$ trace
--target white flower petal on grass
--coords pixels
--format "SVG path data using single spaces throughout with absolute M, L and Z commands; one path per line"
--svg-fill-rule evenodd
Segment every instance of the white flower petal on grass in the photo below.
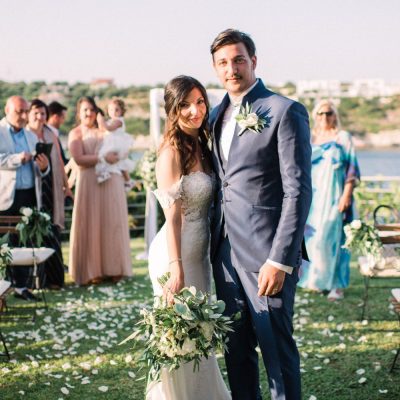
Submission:
M 368 320 L 363 320 L 361 323 L 361 325 L 365 326 L 368 325 Z
M 85 370 L 90 370 L 91 368 L 91 364 L 88 362 L 83 362 L 79 364 L 80 367 Z
M 334 320 L 334 316 L 330 315 L 328 317 L 328 321 L 330 322 Z
M 71 368 L 71 364 L 69 363 L 65 363 L 62 365 L 62 369 L 66 370 Z
M 133 359 L 133 358 L 130 354 L 125 357 L 125 361 L 126 363 L 130 363 Z
M 358 382 L 361 384 L 365 383 L 367 380 L 365 377 L 361 377 L 363 378 L 360 378 Z
M 363 368 L 359 369 L 355 372 L 359 375 L 361 375 L 365 373 L 365 369 L 361 369 Z
M 325 358 L 323 361 L 324 364 L 326 364 L 330 363 L 330 359 L 329 358 Z
M 110 360 L 110 364 L 113 365 L 117 365 L 117 362 L 114 360 Z
M 340 343 L 338 346 L 339 349 L 345 349 L 346 348 L 346 344 L 344 343 Z
M 94 365 L 97 365 L 103 362 L 103 361 L 102 357 L 99 357 L 98 355 L 94 361 Z
M 64 395 L 68 395 L 70 393 L 68 389 L 65 387 L 63 387 L 62 386 L 61 391 Z
M 92 374 L 97 375 L 98 374 L 98 370 L 97 369 L 93 369 L 91 372 Z
M 381 394 L 385 394 L 389 392 L 388 391 L 387 389 L 379 389 L 379 393 Z
M 102 386 L 98 387 L 98 390 L 102 392 L 107 392 L 108 391 L 108 387 L 106 386 Z
M 130 371 L 128 373 L 129 377 L 134 378 L 136 377 L 135 373 Z
M 312 368 L 315 370 L 320 370 L 323 368 L 320 366 L 316 366 Z
M 22 390 L 21 389 L 18 393 L 22 395 L 25 395 L 25 392 Z
M 317 400 L 317 397 L 313 395 L 312 394 L 309 398 L 309 400 Z

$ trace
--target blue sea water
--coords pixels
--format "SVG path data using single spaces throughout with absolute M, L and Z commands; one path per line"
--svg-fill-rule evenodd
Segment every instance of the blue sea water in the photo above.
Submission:
M 360 167 L 361 172 L 361 176 L 372 176 L 376 175 L 391 176 L 400 176 L 400 149 L 386 149 L 382 150 L 376 149 L 371 149 L 367 150 L 357 150 L 356 152 Z

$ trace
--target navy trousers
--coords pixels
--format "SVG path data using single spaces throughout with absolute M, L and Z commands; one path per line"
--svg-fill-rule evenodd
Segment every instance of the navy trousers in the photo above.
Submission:
M 220 242 L 213 263 L 213 270 L 216 287 L 217 297 L 226 303 L 225 315 L 231 315 L 240 310 L 242 316 L 234 325 L 235 331 L 228 335 L 228 351 L 225 356 L 229 382 L 233 400 L 258 400 L 262 398 L 260 393 L 257 345 L 259 345 L 267 373 L 271 396 L 272 400 L 301 400 L 300 361 L 296 344 L 293 338 L 293 327 L 292 322 L 295 291 L 298 278 L 298 272 L 296 267 L 291 275 L 286 274 L 283 290 L 275 296 L 267 297 L 257 295 L 258 289 L 257 285 L 258 273 L 248 272 L 239 265 L 232 251 L 228 237 L 223 237 Z

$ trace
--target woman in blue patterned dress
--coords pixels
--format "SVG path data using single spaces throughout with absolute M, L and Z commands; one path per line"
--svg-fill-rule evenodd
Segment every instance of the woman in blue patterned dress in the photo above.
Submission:
M 360 177 L 358 164 L 350 133 L 340 129 L 339 115 L 333 103 L 324 99 L 317 104 L 312 113 L 315 123 L 312 136 L 312 174 L 313 198 L 305 233 L 306 246 L 310 260 L 310 264 L 303 264 L 300 270 L 300 279 L 298 285 L 303 288 L 321 291 L 329 291 L 328 300 L 339 300 L 343 298 L 343 289 L 349 285 L 350 261 L 350 254 L 341 247 L 344 242 L 344 235 L 343 226 L 352 220 L 352 196 L 353 190 Z

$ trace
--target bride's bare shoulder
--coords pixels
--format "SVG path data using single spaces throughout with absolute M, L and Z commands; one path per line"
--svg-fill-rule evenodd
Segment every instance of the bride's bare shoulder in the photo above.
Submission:
M 157 159 L 156 166 L 156 173 L 158 185 L 160 187 L 167 187 L 176 181 L 180 179 L 181 175 L 181 170 L 179 157 L 179 153 L 172 145 L 166 144 L 160 148 Z

